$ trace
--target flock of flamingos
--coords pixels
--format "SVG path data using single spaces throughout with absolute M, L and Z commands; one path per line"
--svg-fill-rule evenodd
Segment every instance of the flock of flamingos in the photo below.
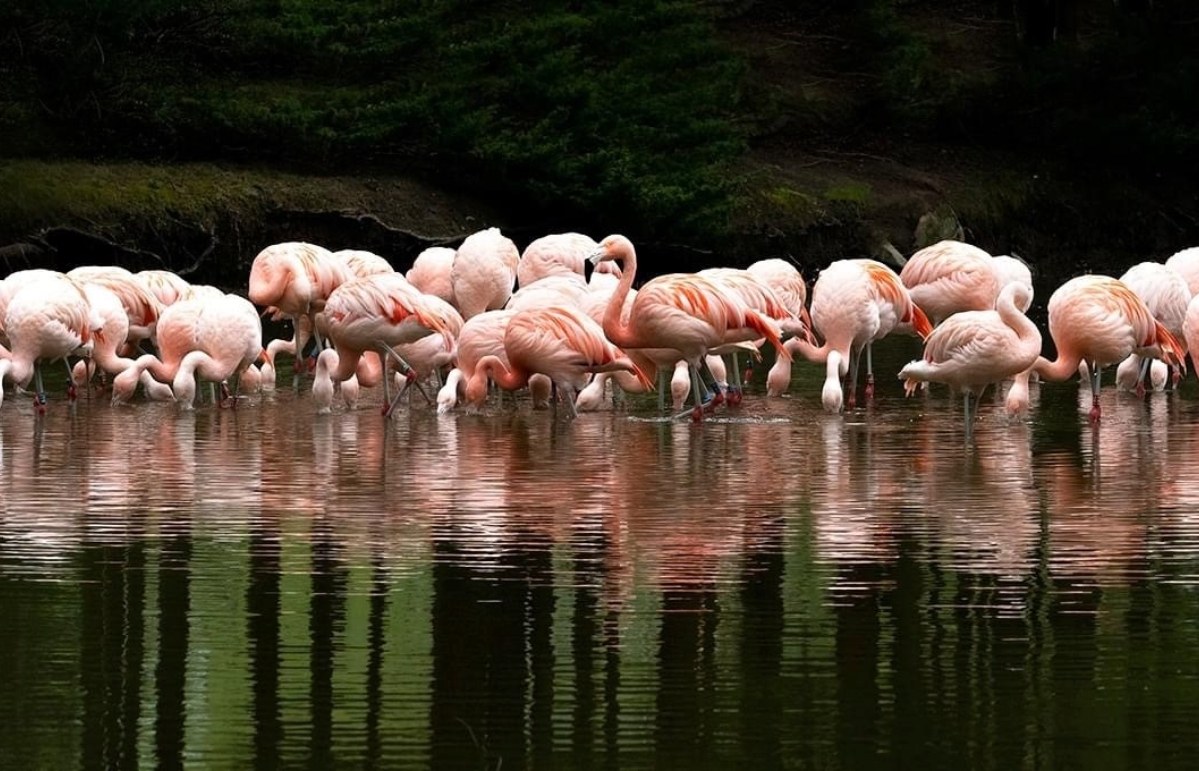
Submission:
M 899 371 L 909 394 L 927 381 L 946 383 L 963 393 L 968 427 L 973 400 L 990 384 L 1012 379 L 1005 406 L 1013 414 L 1028 410 L 1028 378 L 1089 377 L 1094 400 L 1089 417 L 1099 419 L 1100 372 L 1116 363 L 1118 387 L 1142 392 L 1182 376 L 1187 348 L 1199 347 L 1199 247 L 1186 249 L 1163 263 L 1142 262 L 1118 278 L 1090 274 L 1068 280 L 1048 300 L 1048 324 L 1057 358 L 1042 357 L 1042 335 L 1025 314 L 1032 300 L 1032 278 L 1025 263 L 957 241 L 945 240 L 913 254 L 899 273 L 874 259 L 841 259 L 822 270 L 809 293 L 800 271 L 783 259 L 764 259 L 744 270 L 720 268 L 659 276 L 634 289 L 638 260 L 630 239 L 613 234 L 598 242 L 578 233 L 547 235 L 528 244 L 523 253 L 495 227 L 469 235 L 456 250 L 437 246 L 421 252 L 404 275 L 377 254 L 291 242 L 268 246 L 252 261 L 247 297 L 189 283 L 169 271 L 131 272 L 116 266 L 83 266 L 64 274 L 39 268 L 14 272 L 0 282 L 0 404 L 5 382 L 32 391 L 39 414 L 47 404 L 40 367 L 49 361 L 67 362 L 69 398 L 95 378 L 110 379 L 114 404 L 131 400 L 140 386 L 146 398 L 194 405 L 198 380 L 220 385 L 223 401 L 230 399 L 229 383 L 242 392 L 274 389 L 277 356 L 293 357 L 295 388 L 308 371 L 318 411 L 329 412 L 337 396 L 353 407 L 363 387 L 383 386 L 386 415 L 411 388 L 433 402 L 425 385 L 435 384 L 437 410 L 477 409 L 498 390 L 530 389 L 535 405 L 563 403 L 570 412 L 598 407 L 617 393 L 657 391 L 661 411 L 668 391 L 675 415 L 699 419 L 722 402 L 734 407 L 742 399 L 738 356 L 771 344 L 778 354 L 766 380 L 768 395 L 781 395 L 788 386 L 796 356 L 826 367 L 821 404 L 832 413 L 855 404 L 862 353 L 865 357 L 865 397 L 873 396 L 872 344 L 894 331 L 923 338 L 925 355 Z M 262 316 L 291 321 L 293 337 L 263 342 Z

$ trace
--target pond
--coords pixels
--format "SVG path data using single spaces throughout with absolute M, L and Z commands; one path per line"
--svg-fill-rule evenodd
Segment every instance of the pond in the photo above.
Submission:
M 59 397 L 39 419 L 27 397 L 8 397 L 0 413 L 0 756 L 10 768 L 709 768 L 1192 768 L 1199 746 L 1199 424 L 1195 386 L 1142 399 L 1105 388 L 1101 423 L 1088 422 L 1089 395 L 1072 383 L 1035 386 L 1032 416 L 1009 420 L 992 394 L 967 441 L 959 402 L 940 387 L 906 400 L 893 374 L 916 350 L 899 344 L 875 355 L 881 383 L 873 405 L 837 416 L 820 411 L 820 368 L 797 365 L 790 398 L 766 400 L 758 383 L 739 410 L 719 413 L 703 425 L 654 419 L 653 397 L 570 421 L 519 403 L 481 415 L 438 415 L 419 402 L 385 422 L 374 405 L 318 417 L 307 392 L 249 397 L 236 409 L 137 403 L 114 409 L 103 396 L 67 409 Z

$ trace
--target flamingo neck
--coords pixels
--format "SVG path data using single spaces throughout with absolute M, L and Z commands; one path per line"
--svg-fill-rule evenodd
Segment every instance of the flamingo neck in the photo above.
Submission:
M 623 245 L 614 259 L 621 262 L 621 276 L 616 288 L 611 295 L 603 317 L 603 330 L 609 341 L 621 348 L 634 348 L 647 347 L 640 343 L 634 328 L 627 319 L 622 318 L 625 302 L 634 282 L 637 269 L 637 263 L 635 251 L 631 244 Z
M 809 361 L 817 364 L 826 363 L 830 358 L 831 354 L 838 353 L 827 341 L 820 346 L 816 346 L 801 337 L 788 338 L 784 345 L 793 355 L 797 353 Z
M 1081 358 L 1075 353 L 1068 351 L 1064 353 L 1059 350 L 1058 358 L 1052 362 L 1042 356 L 1038 357 L 1031 370 L 1044 379 L 1052 381 L 1064 381 L 1077 374 Z
M 488 377 L 504 390 L 516 390 L 523 387 L 528 383 L 529 375 L 513 365 L 510 369 L 498 356 L 489 355 L 482 358 L 476 365 L 475 372 L 482 375 L 485 383 Z
M 1036 345 L 1039 351 L 1041 343 L 1041 334 L 1035 325 L 1015 304 L 1014 293 L 1010 291 L 1005 291 L 1000 294 L 996 306 L 996 310 L 1005 324 L 1016 332 L 1021 343 Z

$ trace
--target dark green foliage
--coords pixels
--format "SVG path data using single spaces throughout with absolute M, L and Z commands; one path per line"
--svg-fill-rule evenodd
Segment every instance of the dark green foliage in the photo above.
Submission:
M 690 2 L 671 0 L 562 3 L 446 2 L 347 0 L 159 0 L 152 2 L 15 0 L 0 11 L 0 29 L 10 29 L 0 63 L 10 85 L 0 96 L 0 127 L 51 129 L 54 147 L 66 144 L 92 156 L 263 161 L 314 171 L 352 169 L 417 173 L 478 192 L 498 194 L 548 213 L 603 212 L 598 218 L 653 232 L 713 232 L 721 227 L 728 208 L 727 166 L 743 149 L 733 121 L 742 67 L 716 43 L 711 25 Z M 15 144 L 17 150 L 38 150 L 36 141 Z
M 1020 150 L 1090 172 L 1107 169 L 1122 175 L 1131 170 L 1199 163 L 1199 101 L 1191 97 L 1199 88 L 1199 24 L 1182 2 L 1135 3 L 1104 0 L 1042 0 L 1009 3 L 1010 19 L 997 12 L 1005 3 L 912 2 L 905 0 L 859 0 L 857 31 L 880 77 L 866 117 L 917 136 Z M 1004 34 L 983 39 L 962 30 L 1002 30 Z

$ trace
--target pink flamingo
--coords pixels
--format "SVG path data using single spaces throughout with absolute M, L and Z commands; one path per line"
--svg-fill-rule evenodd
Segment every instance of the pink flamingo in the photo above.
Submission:
M 813 327 L 826 341 L 819 348 L 800 338 L 788 339 L 786 347 L 813 362 L 826 364 L 826 379 L 822 391 L 822 404 L 827 412 L 840 412 L 845 401 L 840 379 L 849 372 L 851 385 L 849 400 L 852 407 L 856 388 L 857 363 L 863 349 L 888 334 L 901 324 L 910 324 L 921 338 L 926 338 L 933 331 L 928 319 L 892 270 L 882 263 L 867 259 L 835 261 L 822 271 L 813 287 L 810 311 Z
M 97 368 L 111 375 L 118 374 L 134 364 L 133 360 L 120 354 L 121 349 L 126 345 L 129 331 L 129 318 L 125 307 L 118 296 L 104 284 L 84 281 L 82 288 L 94 315 L 100 321 L 102 334 L 96 335 L 92 347 L 91 358 L 76 363 L 72 376 L 72 386 L 81 386 L 87 384 Z M 169 387 L 156 381 L 146 372 L 139 380 L 150 397 L 157 400 L 168 400 L 174 397 Z
M 1049 331 L 1057 350 L 1057 358 L 1052 362 L 1043 357 L 1037 359 L 1032 371 L 1045 379 L 1064 381 L 1078 372 L 1080 362 L 1088 362 L 1092 395 L 1091 420 L 1099 420 L 1101 413 L 1099 399 L 1101 367 L 1121 361 L 1132 352 L 1166 359 L 1184 368 L 1182 345 L 1152 314 L 1141 299 L 1123 283 L 1111 277 L 1099 275 L 1084 275 L 1069 280 L 1055 291 L 1048 303 Z
M 503 341 L 507 326 L 517 311 L 506 309 L 483 312 L 465 321 L 457 337 L 455 356 L 455 367 L 448 373 L 445 383 L 437 394 L 438 413 L 444 413 L 454 408 L 469 388 L 486 394 L 488 381 L 485 373 L 478 369 L 478 362 L 487 356 L 497 356 L 503 364 L 507 362 Z M 551 384 L 542 376 L 533 376 L 528 384 L 532 395 L 535 408 L 547 404 L 550 394 Z M 477 405 L 472 405 L 472 409 L 477 409 Z
M 316 324 L 315 315 L 322 310 L 330 294 L 343 283 L 355 277 L 348 264 L 320 246 L 298 242 L 286 242 L 265 247 L 253 260 L 249 278 L 249 299 L 258 306 L 265 306 L 292 321 L 294 333 L 291 343 L 285 350 L 291 350 L 298 363 L 303 357 L 308 337 Z M 292 385 L 298 387 L 299 365 Z M 318 351 L 322 344 L 318 337 Z
M 806 282 L 799 270 L 789 261 L 777 258 L 769 258 L 752 263 L 747 269 L 750 273 L 773 289 L 785 306 L 803 322 L 806 327 L 811 328 L 811 322 L 807 306 L 807 289 Z M 777 357 L 767 375 L 767 396 L 779 396 L 785 391 L 790 382 L 792 371 L 792 361 Z
M 0 343 L 6 344 L 10 343 L 4 323 L 9 303 L 19 290 L 28 284 L 41 279 L 52 279 L 63 278 L 64 274 L 59 272 L 45 269 L 27 269 L 11 273 L 0 282 Z
M 465 320 L 484 311 L 502 308 L 512 294 L 519 257 L 519 253 L 514 243 L 494 227 L 469 235 L 457 249 L 451 273 L 454 301 Z
M 415 287 L 424 293 L 434 295 L 451 304 L 455 304 L 451 275 L 456 251 L 447 247 L 430 247 L 419 253 L 415 259 L 412 266 L 406 273 L 407 280 Z
M 224 391 L 228 379 L 247 370 L 262 352 L 261 319 L 251 303 L 239 296 L 222 294 L 220 298 L 207 295 L 181 300 L 167 307 L 159 318 L 157 331 L 158 355 L 144 354 L 113 379 L 112 401 L 114 405 L 127 402 L 147 372 L 160 383 L 171 383 L 174 398 L 189 410 L 194 400 L 196 375 L 211 382 L 221 383 Z
M 253 370 L 253 364 L 263 353 L 261 318 L 250 301 L 237 295 L 225 294 L 219 301 L 204 300 L 194 331 L 195 347 L 182 357 L 172 382 L 175 398 L 186 409 L 192 409 L 195 396 L 197 377 L 212 383 L 220 383 L 227 399 L 227 380 L 239 375 L 238 390 L 242 387 L 241 378 Z
M 102 336 L 102 323 L 90 307 L 83 289 L 78 283 L 61 274 L 42 274 L 27 280 L 11 297 L 5 310 L 4 326 L 12 348 L 0 362 L 0 404 L 3 400 L 3 380 L 7 378 L 20 388 L 26 387 L 31 379 L 35 380 L 35 404 L 39 413 L 43 412 L 46 399 L 39 362 L 43 360 L 67 359 L 70 355 L 77 355 L 98 335 Z M 69 397 L 74 401 L 74 392 L 71 388 Z
M 544 236 L 534 240 L 524 250 L 517 265 L 517 278 L 518 286 L 525 287 L 549 276 L 556 275 L 577 276 L 580 281 L 584 280 L 586 260 L 597 246 L 595 240 L 583 234 L 571 232 Z
M 1005 286 L 1000 294 L 994 310 L 966 311 L 952 315 L 933 330 L 926 340 L 923 358 L 909 363 L 898 373 L 909 396 L 914 392 L 919 382 L 930 381 L 945 383 L 963 392 L 967 436 L 972 429 L 971 395 L 975 397 L 975 404 L 988 385 L 1025 372 L 1033 366 L 1041 353 L 1042 337 L 1036 326 L 1024 315 L 1020 307 L 1030 299 L 1028 288 L 1018 281 Z
M 627 314 L 623 313 L 625 297 L 631 288 L 637 272 L 636 255 L 632 243 L 623 236 L 614 234 L 603 239 L 591 257 L 593 263 L 614 259 L 622 263 L 622 275 L 619 285 L 610 298 L 603 321 L 603 332 L 615 344 L 625 349 L 652 348 L 677 350 L 690 367 L 696 403 L 692 418 L 701 419 L 703 414 L 703 390 L 699 377 L 699 366 L 709 349 L 733 342 L 764 337 L 774 345 L 780 356 L 791 356 L 782 345 L 776 323 L 740 303 L 708 279 L 688 274 L 669 274 L 652 279 L 640 289 Z
M 1000 288 L 1000 282 L 995 270 L 991 255 L 979 248 L 955 240 L 944 240 L 917 252 L 905 263 L 899 275 L 914 301 L 935 325 L 954 313 L 966 310 L 984 310 L 993 308 Z
M 476 370 L 496 381 L 502 388 L 513 390 L 524 386 L 533 374 L 542 374 L 550 378 L 555 390 L 562 391 L 572 417 L 577 416 L 575 405 L 576 391 L 586 385 L 590 373 L 624 370 L 636 374 L 650 387 L 648 379 L 626 355 L 606 339 L 602 328 L 578 309 L 566 305 L 518 311 L 509 321 L 504 334 L 504 346 L 508 363 L 493 355 L 483 357 L 476 366 Z M 474 378 L 468 386 L 465 399 L 472 405 L 480 405 L 486 396 L 486 379 Z
M 808 331 L 799 314 L 792 310 L 791 306 L 783 302 L 770 286 L 747 270 L 724 268 L 712 268 L 699 271 L 698 275 L 709 279 L 726 290 L 733 292 L 744 305 L 778 322 L 782 333 L 808 338 Z M 738 343 L 727 347 L 723 346 L 711 352 L 720 356 L 728 356 L 732 359 L 733 381 L 728 390 L 727 398 L 732 407 L 740 404 L 742 397 L 741 374 L 737 357 Z M 723 360 L 719 364 L 723 369 Z M 717 378 L 718 384 L 723 379 Z
M 441 384 L 440 371 L 453 362 L 458 337 L 464 324 L 464 320 L 453 305 L 433 295 L 423 295 L 424 301 L 437 309 L 438 314 L 445 320 L 452 337 L 452 345 L 448 344 L 446 338 L 441 335 L 427 335 L 413 342 L 394 346 L 397 352 L 416 374 L 418 380 L 433 375 L 439 388 Z
M 411 369 L 396 352 L 394 346 L 415 341 L 429 334 L 440 334 L 451 349 L 454 343 L 449 321 L 437 306 L 398 273 L 372 275 L 347 281 L 332 292 L 325 305 L 323 314 L 333 348 L 320 352 L 313 391 L 319 411 L 327 412 L 331 406 L 334 384 L 348 380 L 359 372 L 360 359 L 368 352 L 386 354 L 397 360 L 406 370 Z M 384 409 L 385 416 L 394 408 L 394 401 L 388 399 Z M 387 378 L 385 365 L 381 374 L 386 390 Z
M 1161 263 L 1143 262 L 1128 269 L 1119 280 L 1140 297 L 1154 317 L 1184 345 L 1183 353 L 1187 352 L 1183 327 L 1188 305 L 1192 295 L 1185 278 L 1176 271 Z M 1118 387 L 1144 395 L 1144 382 L 1146 375 L 1152 372 L 1151 380 L 1156 391 L 1158 382 L 1164 389 L 1167 373 L 1166 365 L 1159 360 L 1144 359 L 1134 352 L 1118 364 L 1116 378 Z M 1176 373 L 1175 384 L 1179 380 Z

